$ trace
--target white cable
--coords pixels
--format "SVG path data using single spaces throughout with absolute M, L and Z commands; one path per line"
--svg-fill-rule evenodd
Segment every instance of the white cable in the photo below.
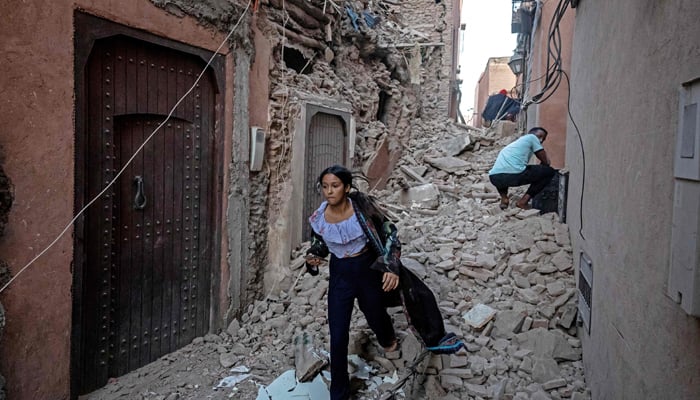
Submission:
M 0 290 L 0 294 L 21 274 L 47 251 L 57 243 L 80 216 L 110 188 L 116 181 L 139 153 L 151 139 L 171 117 L 175 110 L 188 95 L 192 92 L 219 52 L 235 31 L 246 14 L 252 0 L 249 1 L 239 19 L 231 30 L 219 46 L 214 52 L 207 63 L 190 88 L 177 102 L 172 108 L 164 121 L 159 124 L 138 148 L 125 164 L 103 190 L 99 193 L 79 211 L 54 240 L 43 250 L 30 261 L 11 278 Z

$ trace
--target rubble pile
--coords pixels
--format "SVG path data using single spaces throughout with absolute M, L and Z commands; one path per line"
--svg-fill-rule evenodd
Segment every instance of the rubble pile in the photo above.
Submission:
M 577 338 L 575 281 L 567 226 L 559 223 L 556 214 L 539 215 L 538 210 L 498 209 L 498 197 L 486 175 L 499 149 L 514 137 L 496 137 L 495 131 L 481 131 L 447 123 L 417 121 L 409 146 L 386 189 L 374 193 L 396 220 L 402 242 L 402 262 L 426 281 L 437 297 L 448 330 L 463 338 L 467 347 L 452 355 L 426 355 L 418 338 L 412 332 L 400 307 L 389 309 L 401 339 L 400 351 L 384 354 L 359 310 L 353 312 L 349 364 L 359 399 L 415 398 L 419 399 L 591 399 L 584 380 L 581 343 Z M 248 307 L 239 319 L 233 320 L 225 332 L 199 338 L 185 348 L 125 376 L 86 398 L 93 399 L 283 399 L 276 390 L 292 372 L 310 382 L 287 387 L 323 398 L 327 378 L 328 334 L 326 315 L 327 267 L 315 278 L 303 272 L 303 249 L 299 249 L 290 265 L 297 278 L 290 289 L 265 296 Z

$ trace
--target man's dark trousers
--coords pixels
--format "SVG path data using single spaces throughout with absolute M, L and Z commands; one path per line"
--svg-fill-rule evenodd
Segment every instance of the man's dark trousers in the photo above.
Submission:
M 497 189 L 501 193 L 507 193 L 508 187 L 515 187 L 530 184 L 526 193 L 531 197 L 533 197 L 543 190 L 551 180 L 556 172 L 552 167 L 545 165 L 527 165 L 524 171 L 520 173 L 514 174 L 505 173 L 490 175 L 489 178 L 491 182 Z

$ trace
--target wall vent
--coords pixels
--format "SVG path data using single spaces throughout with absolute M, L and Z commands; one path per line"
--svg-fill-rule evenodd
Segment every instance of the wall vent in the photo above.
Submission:
M 592 303 L 593 266 L 591 261 L 586 254 L 582 252 L 580 256 L 578 284 L 578 311 L 584 325 L 586 332 L 590 334 Z

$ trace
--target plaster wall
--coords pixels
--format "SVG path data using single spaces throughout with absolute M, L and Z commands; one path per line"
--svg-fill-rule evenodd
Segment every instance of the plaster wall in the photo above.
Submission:
M 528 130 L 534 126 L 543 126 L 550 133 L 543 145 L 554 168 L 563 168 L 565 164 L 567 125 L 568 120 L 567 105 L 569 90 L 569 85 L 566 78 L 562 76 L 560 84 L 554 93 L 544 103 L 531 105 L 527 111 L 527 124 Z M 529 83 L 527 99 L 541 91 L 543 84 L 543 79 L 536 79 L 546 74 L 548 51 L 548 35 L 553 14 L 556 9 L 557 3 L 551 2 L 545 2 L 542 8 L 542 14 L 531 39 L 533 50 L 530 56 L 531 64 L 528 79 Z M 559 24 L 561 51 L 561 69 L 570 75 L 571 71 L 572 38 L 573 34 L 575 9 L 569 8 Z
M 348 165 L 352 165 L 355 138 L 354 121 L 351 117 L 351 105 L 325 98 L 310 96 L 295 92 L 294 97 L 298 102 L 300 110 L 293 124 L 294 130 L 291 147 L 291 168 L 290 181 L 283 183 L 288 200 L 280 203 L 279 216 L 270 227 L 269 232 L 270 242 L 277 244 L 269 249 L 269 262 L 265 271 L 265 292 L 289 286 L 293 271 L 288 268 L 292 249 L 301 244 L 303 224 L 309 222 L 303 220 L 303 207 L 298 206 L 304 204 L 305 188 L 306 148 L 309 107 L 314 107 L 325 113 L 337 115 L 345 120 L 347 124 L 347 145 L 349 149 L 347 155 Z
M 3 93 L 3 112 L 0 117 L 3 166 L 14 185 L 15 201 L 0 250 L 14 275 L 54 239 L 73 217 L 74 186 L 74 77 L 73 14 L 76 8 L 116 22 L 212 51 L 217 47 L 224 37 L 221 33 L 205 28 L 193 18 L 180 18 L 167 13 L 145 0 L 123 2 L 91 0 L 43 2 L 10 0 L 0 4 L 3 22 L 0 26 L 0 63 L 3 67 L 0 83 Z M 0 367 L 7 380 L 8 397 L 18 399 L 65 399 L 70 397 L 71 298 L 73 248 L 72 228 L 68 228 L 65 235 L 1 294 L 7 313 L 7 327 L 0 348 Z M 232 127 L 231 98 L 227 96 L 225 126 Z M 230 149 L 232 142 L 230 133 L 223 144 Z M 229 96 L 234 91 L 228 82 L 225 89 Z M 227 273 L 225 263 L 221 268 Z
M 586 377 L 594 399 L 700 399 L 700 319 L 689 316 L 665 294 L 668 279 L 673 198 L 673 158 L 678 119 L 679 89 L 681 84 L 700 77 L 700 48 L 696 39 L 700 36 L 700 3 L 694 0 L 663 2 L 652 0 L 620 0 L 616 1 L 582 1 L 577 9 L 572 62 L 571 111 L 580 131 L 583 148 L 571 123 L 568 128 L 566 158 L 570 172 L 567 222 L 570 226 L 576 263 L 581 250 L 593 261 L 592 317 L 590 335 L 581 329 Z M 582 173 L 585 153 L 585 183 Z M 583 202 L 578 201 L 583 189 Z

